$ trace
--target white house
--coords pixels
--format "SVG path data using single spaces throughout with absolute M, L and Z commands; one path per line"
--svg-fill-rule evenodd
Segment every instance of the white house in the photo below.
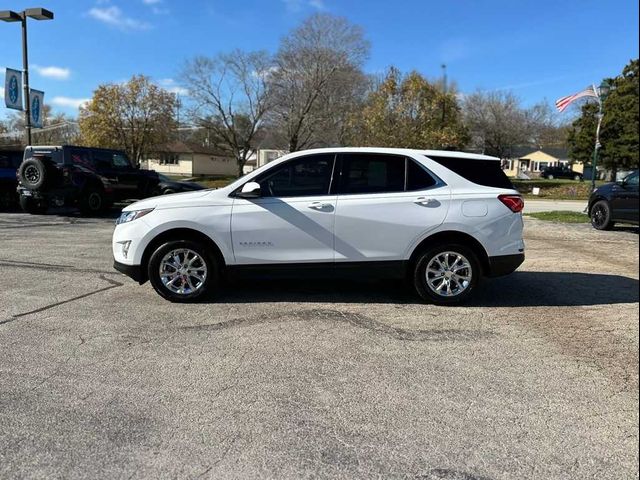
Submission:
M 169 144 L 158 147 L 156 152 L 150 154 L 147 160 L 142 162 L 142 167 L 162 173 L 190 177 L 197 176 L 237 176 L 237 166 L 235 158 L 222 154 L 219 150 L 192 143 L 174 142 Z

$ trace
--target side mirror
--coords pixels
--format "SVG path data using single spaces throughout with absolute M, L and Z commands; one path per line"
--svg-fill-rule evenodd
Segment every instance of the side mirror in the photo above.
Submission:
M 240 192 L 236 193 L 239 198 L 251 199 L 249 198 L 259 198 L 261 195 L 261 189 L 260 185 L 256 182 L 248 182 L 244 184 Z

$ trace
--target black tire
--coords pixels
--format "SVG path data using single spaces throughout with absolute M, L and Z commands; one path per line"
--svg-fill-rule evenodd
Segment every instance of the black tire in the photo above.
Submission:
M 613 229 L 614 223 L 611 219 L 611 208 L 606 200 L 600 200 L 595 202 L 591 209 L 590 214 L 591 223 L 594 228 L 598 230 L 608 230 Z
M 549 174 L 544 178 L 551 180 L 555 179 L 554 178 L 554 175 L 553 174 Z
M 79 208 L 82 214 L 87 216 L 100 214 L 105 210 L 107 203 L 105 200 L 103 191 L 101 189 L 94 187 L 88 187 L 83 193 L 79 201 Z
M 31 197 L 21 195 L 19 201 L 21 207 L 23 211 L 30 214 L 39 215 L 45 214 L 47 210 L 47 206 L 46 203 L 37 200 Z
M 192 302 L 214 292 L 219 282 L 219 265 L 214 257 L 202 243 L 187 240 L 176 240 L 165 243 L 156 249 L 149 261 L 147 268 L 148 277 L 153 287 L 160 296 L 172 302 L 183 303 Z M 181 276 L 178 270 L 172 270 L 162 262 L 168 259 L 165 257 L 176 258 L 170 253 L 177 252 L 177 262 L 172 260 L 167 260 L 171 263 L 184 265 L 185 270 Z M 170 275 L 175 271 L 177 279 L 172 288 L 164 283 L 161 274 L 161 267 L 165 273 Z M 178 253 L 186 250 L 197 255 L 200 259 L 195 261 L 193 256 L 189 257 L 193 260 L 192 269 L 186 265 L 184 254 Z M 200 283 L 195 275 L 204 278 Z M 167 276 L 168 284 L 171 284 L 171 278 Z M 177 291 L 182 287 L 184 294 Z
M 168 188 L 164 190 L 163 190 L 162 194 L 165 195 L 176 193 L 175 191 L 169 188 Z
M 572 178 L 576 181 L 581 181 L 582 179 L 583 178 L 579 175 L 576 175 Z
M 437 305 L 454 305 L 464 303 L 473 292 L 482 274 L 481 265 L 476 255 L 471 249 L 459 244 L 443 244 L 428 248 L 417 257 L 413 274 L 413 281 L 414 287 L 422 299 Z M 449 267 L 457 265 L 468 265 L 468 268 L 455 271 L 445 269 L 442 276 L 427 271 L 427 267 L 438 257 L 445 256 L 448 252 L 462 257 L 462 264 L 457 263 L 457 257 L 449 256 Z M 460 289 L 460 293 L 449 295 L 437 293 L 429 284 L 428 278 L 432 282 L 438 282 L 442 277 L 443 283 L 455 288 L 448 287 L 454 294 L 456 289 Z M 463 276 L 470 278 L 459 283 L 453 272 Z M 452 276 L 447 280 L 444 276 Z
M 18 175 L 21 182 L 24 186 L 32 190 L 37 190 L 43 188 L 47 182 L 48 172 L 45 164 L 40 158 L 30 158 L 21 163 L 18 170 Z

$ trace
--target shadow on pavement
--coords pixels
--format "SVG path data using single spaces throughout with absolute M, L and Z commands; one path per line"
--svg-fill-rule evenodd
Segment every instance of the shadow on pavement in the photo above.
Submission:
M 481 284 L 466 306 L 483 307 L 581 306 L 639 302 L 639 283 L 637 279 L 616 275 L 564 272 L 532 272 L 522 271 L 506 277 L 487 280 Z M 215 303 L 297 302 L 305 303 L 364 303 L 419 304 L 423 303 L 412 291 L 411 287 L 401 281 L 359 282 L 331 280 L 268 280 L 233 281 L 216 296 Z

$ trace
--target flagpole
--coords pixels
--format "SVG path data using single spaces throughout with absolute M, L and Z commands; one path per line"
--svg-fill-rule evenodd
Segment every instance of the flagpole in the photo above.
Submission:
M 603 81 L 597 89 L 594 84 L 593 88 L 597 95 L 599 107 L 597 118 L 596 139 L 594 149 L 592 164 L 592 174 L 591 191 L 595 191 L 596 187 L 597 165 L 599 157 L 599 150 L 601 149 L 600 134 L 602 121 L 604 114 L 604 103 L 608 95 L 610 87 L 609 83 L 607 81 Z
M 597 165 L 599 153 L 599 149 L 601 148 L 600 139 L 600 134 L 601 124 L 603 116 L 603 101 L 598 90 L 594 84 L 594 91 L 598 93 L 598 98 L 599 110 L 597 114 L 597 120 L 596 137 L 593 155 L 592 160 L 591 189 L 592 193 L 595 190 L 596 186 L 595 187 L 597 172 Z

